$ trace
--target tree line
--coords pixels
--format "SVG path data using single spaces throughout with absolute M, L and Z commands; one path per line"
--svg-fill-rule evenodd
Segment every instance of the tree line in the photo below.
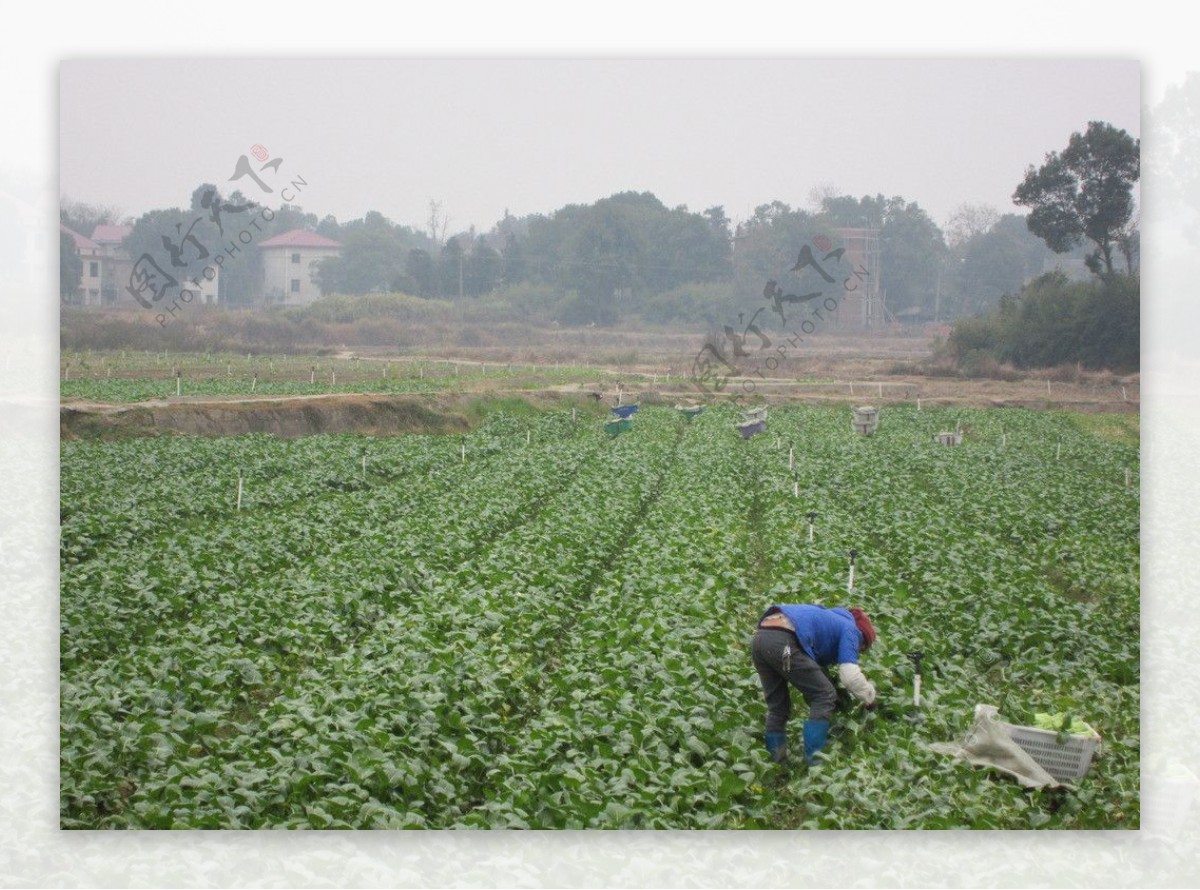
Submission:
M 262 260 L 257 243 L 295 228 L 307 229 L 340 242 L 340 256 L 321 261 L 317 275 L 324 294 L 359 294 L 397 292 L 428 298 L 505 299 L 530 317 L 567 324 L 610 324 L 634 318 L 657 323 L 719 321 L 733 305 L 762 300 L 764 284 L 787 274 L 800 244 L 841 227 L 870 227 L 879 229 L 883 288 L 889 310 L 900 320 L 945 320 L 988 309 L 1053 260 L 1053 253 L 1025 227 L 1024 218 L 966 204 L 959 209 L 944 232 L 921 206 L 902 197 L 824 195 L 805 210 L 776 200 L 756 207 L 750 217 L 735 224 L 719 205 L 695 213 L 682 206 L 668 207 L 651 192 L 623 192 L 586 204 L 571 204 L 551 213 L 504 217 L 484 233 L 473 229 L 448 236 L 434 203 L 428 227 L 397 224 L 375 210 L 346 223 L 287 204 L 278 207 L 237 260 L 224 262 L 220 279 L 221 301 L 230 307 L 264 305 L 257 288 Z M 131 257 L 161 252 L 164 233 L 177 242 L 186 232 L 210 250 L 231 241 L 211 217 L 210 206 L 244 207 L 250 202 L 238 190 L 226 195 L 207 182 L 194 189 L 186 206 L 152 210 L 135 219 L 125 247 Z M 97 224 L 121 221 L 113 209 L 64 200 L 59 214 L 64 225 L 89 236 Z M 70 250 L 63 249 L 64 287 L 68 286 Z
M 797 208 L 778 200 L 757 206 L 749 217 L 735 223 L 720 205 L 693 212 L 685 206 L 668 207 L 651 192 L 622 192 L 585 204 L 571 204 L 548 214 L 506 215 L 485 232 L 472 229 L 450 235 L 440 204 L 431 201 L 429 219 L 422 228 L 395 223 L 376 210 L 344 223 L 283 204 L 243 253 L 244 262 L 226 262 L 220 281 L 222 303 L 232 306 L 262 306 L 257 284 L 261 263 L 257 242 L 294 228 L 308 229 L 342 243 L 341 255 L 321 261 L 317 274 L 323 294 L 403 293 L 424 298 L 493 300 L 532 322 L 605 325 L 634 320 L 656 323 L 723 324 L 741 307 L 762 303 L 765 284 L 783 280 L 793 269 L 798 247 L 823 236 L 836 242 L 839 228 L 866 228 L 878 231 L 881 292 L 892 321 L 953 321 L 969 317 L 1002 318 L 986 330 L 1010 330 L 1015 301 L 1043 299 L 1052 282 L 1107 281 L 1136 274 L 1139 248 L 1131 185 L 1138 180 L 1138 143 L 1122 130 L 1094 121 L 1085 132 L 1073 134 L 1065 151 L 1048 154 L 1042 167 L 1030 167 L 1012 195 L 1015 206 L 1030 208 L 1025 216 L 978 204 L 961 204 L 942 227 L 916 202 L 901 196 L 849 196 L 829 187 L 810 194 L 807 208 Z M 193 190 L 188 207 L 149 211 L 136 220 L 125 246 L 132 257 L 159 247 L 164 233 L 190 231 L 201 242 L 219 243 L 223 236 L 212 206 L 236 208 L 249 203 L 238 190 L 226 196 L 207 182 Z M 64 201 L 60 217 L 67 226 L 88 235 L 96 223 L 117 221 L 112 210 Z M 966 327 L 976 351 L 982 327 Z M 1025 355 L 996 344 L 996 354 Z M 1041 278 L 1058 267 L 1068 274 Z

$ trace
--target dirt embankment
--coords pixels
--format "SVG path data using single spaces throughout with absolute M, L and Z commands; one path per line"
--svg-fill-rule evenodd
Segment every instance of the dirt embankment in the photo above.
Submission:
M 361 433 L 380 436 L 408 433 L 460 433 L 470 428 L 467 417 L 450 409 L 457 406 L 426 405 L 417 401 L 386 396 L 356 395 L 332 395 L 294 398 L 166 402 L 145 402 L 127 406 L 80 403 L 64 404 L 60 410 L 60 436 L 65 439 L 110 439 L 167 434 L 214 436 L 266 433 L 288 438 L 325 433 Z

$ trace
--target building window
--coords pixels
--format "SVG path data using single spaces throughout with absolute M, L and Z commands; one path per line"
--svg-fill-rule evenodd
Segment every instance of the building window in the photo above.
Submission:
M 296 293 L 300 292 L 300 279 L 291 279 L 291 292 Z
M 300 264 L 300 253 L 291 253 L 291 262 L 295 264 Z
M 98 262 L 92 261 L 89 264 L 89 276 L 94 278 L 99 276 L 99 266 Z

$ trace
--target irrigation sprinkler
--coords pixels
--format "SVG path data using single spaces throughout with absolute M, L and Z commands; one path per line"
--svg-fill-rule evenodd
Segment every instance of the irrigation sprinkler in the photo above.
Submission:
M 814 526 L 817 515 L 816 511 L 810 511 L 807 513 L 808 523 L 808 539 L 811 544 L 814 540 Z
M 923 652 L 919 650 L 915 650 L 907 653 L 907 657 L 913 662 L 914 669 L 913 688 L 913 704 L 914 708 L 920 708 L 921 684 L 921 663 L 924 656 Z
M 857 550 L 852 548 L 849 552 L 849 566 L 848 593 L 853 593 L 856 565 Z

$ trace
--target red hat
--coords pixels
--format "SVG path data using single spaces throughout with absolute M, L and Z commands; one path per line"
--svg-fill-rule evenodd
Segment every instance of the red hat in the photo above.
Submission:
M 876 631 L 867 613 L 860 608 L 856 607 L 851 607 L 849 611 L 853 617 L 856 625 L 862 634 L 862 638 L 861 650 L 866 651 L 874 642 L 877 636 Z

